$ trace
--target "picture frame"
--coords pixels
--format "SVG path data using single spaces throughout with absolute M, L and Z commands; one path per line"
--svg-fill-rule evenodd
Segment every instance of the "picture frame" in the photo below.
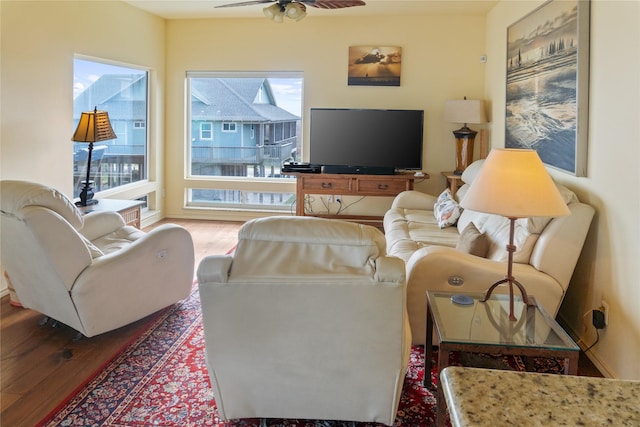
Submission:
M 351 46 L 349 50 L 348 75 L 348 86 L 400 86 L 402 54 L 402 48 L 397 46 Z
M 576 176 L 586 176 L 587 172 L 589 51 L 589 28 L 590 0 L 550 0 L 507 28 L 507 57 L 505 123 L 505 148 L 527 148 L 536 150 L 544 163 L 551 167 Z

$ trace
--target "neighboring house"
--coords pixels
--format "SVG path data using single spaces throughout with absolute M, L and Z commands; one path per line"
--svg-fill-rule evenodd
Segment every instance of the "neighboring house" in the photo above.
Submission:
M 74 124 L 77 124 L 82 112 L 96 109 L 108 112 L 111 124 L 117 136 L 115 140 L 100 143 L 109 146 L 107 153 L 116 154 L 134 154 L 145 155 L 147 113 L 146 109 L 147 89 L 146 73 L 141 74 L 104 74 L 74 99 Z M 78 144 L 77 150 L 85 144 Z
M 106 146 L 101 163 L 97 164 L 92 159 L 92 168 L 96 169 L 96 175 L 91 177 L 96 181 L 94 189 L 98 191 L 145 179 L 146 175 L 145 157 L 146 153 L 147 101 L 147 84 L 146 73 L 139 74 L 104 74 L 74 99 L 74 128 L 78 122 L 82 112 L 96 109 L 108 112 L 110 121 L 117 138 L 109 141 L 101 141 L 99 145 Z M 74 151 L 76 157 L 86 149 L 86 143 L 74 143 Z M 75 163 L 75 169 L 80 172 L 80 177 L 76 172 L 76 182 L 81 179 L 85 167 Z M 79 192 L 80 186 L 77 182 L 74 191 Z
M 269 81 L 264 78 L 193 78 L 191 82 L 191 155 L 192 175 L 243 176 L 266 177 L 278 173 L 283 161 L 296 158 L 297 151 L 299 117 L 277 106 Z

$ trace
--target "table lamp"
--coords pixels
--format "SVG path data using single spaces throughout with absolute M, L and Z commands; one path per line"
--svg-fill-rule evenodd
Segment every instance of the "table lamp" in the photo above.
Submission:
M 472 163 L 473 159 L 474 142 L 477 132 L 467 127 L 469 123 L 476 124 L 487 123 L 484 101 L 480 100 L 467 100 L 466 97 L 462 100 L 450 100 L 446 101 L 445 106 L 444 117 L 445 121 L 455 123 L 462 123 L 463 127 L 452 132 L 456 139 L 456 168 L 453 174 L 461 175 L 466 168 Z
M 75 204 L 79 206 L 86 206 L 98 203 L 98 200 L 93 199 L 94 193 L 91 187 L 90 174 L 93 143 L 117 138 L 111 126 L 107 111 L 98 111 L 96 106 L 93 111 L 82 112 L 77 128 L 72 138 L 72 141 L 88 143 L 88 152 L 86 178 L 84 182 L 84 186 L 80 194 L 80 201 Z
M 487 301 L 496 287 L 506 283 L 509 287 L 509 320 L 517 320 L 514 313 L 513 285 L 517 286 L 521 293 L 524 304 L 530 305 L 526 290 L 513 276 L 513 255 L 516 250 L 514 239 L 515 221 L 520 218 L 539 217 L 556 217 L 570 214 L 569 209 L 538 155 L 536 151 L 524 149 L 494 149 L 490 153 L 461 202 L 463 208 L 485 213 L 501 215 L 509 219 L 510 223 L 509 233 L 509 242 L 506 247 L 508 255 L 507 275 L 489 288 L 482 302 Z

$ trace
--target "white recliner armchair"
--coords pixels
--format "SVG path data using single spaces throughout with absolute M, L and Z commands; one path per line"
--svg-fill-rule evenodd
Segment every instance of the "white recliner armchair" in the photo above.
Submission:
M 248 221 L 239 232 L 239 243 L 233 255 L 207 257 L 201 261 L 197 273 L 202 306 L 208 368 L 219 414 L 223 419 L 266 418 L 340 420 L 384 423 L 390 426 L 394 422 L 409 358 L 411 338 L 406 309 L 404 263 L 400 259 L 386 256 L 384 235 L 373 227 L 347 222 L 309 217 L 273 217 Z
M 148 233 L 127 225 L 117 212 L 99 211 L 84 215 L 64 194 L 44 185 L 23 181 L 0 181 L 1 237 L 1 262 L 22 306 L 39 312 L 74 329 L 86 337 L 94 336 L 123 326 L 151 314 L 188 296 L 193 282 L 194 264 L 194 248 L 191 236 L 185 229 L 177 225 L 165 224 Z

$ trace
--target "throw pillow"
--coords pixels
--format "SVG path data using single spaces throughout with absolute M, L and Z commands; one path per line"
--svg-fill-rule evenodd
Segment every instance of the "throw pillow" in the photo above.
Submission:
M 439 195 L 434 205 L 434 215 L 440 228 L 444 228 L 455 225 L 462 211 L 462 209 L 452 195 L 450 190 L 448 188 Z
M 465 228 L 461 234 L 456 247 L 460 251 L 484 258 L 488 252 L 489 246 L 489 241 L 486 235 L 480 232 L 476 227 L 472 221 Z

